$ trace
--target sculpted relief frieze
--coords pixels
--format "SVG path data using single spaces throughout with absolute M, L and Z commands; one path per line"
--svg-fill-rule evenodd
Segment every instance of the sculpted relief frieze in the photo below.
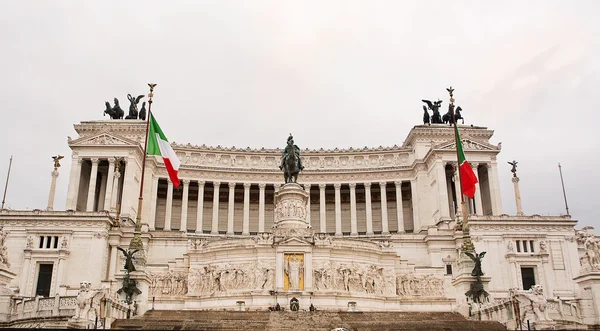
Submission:
M 431 297 L 444 297 L 443 279 L 437 276 L 429 275 L 417 276 L 411 273 L 412 274 L 400 275 L 396 278 L 397 291 L 397 295 L 403 297 L 408 298 Z
M 273 265 L 265 262 L 250 262 L 252 263 L 222 264 L 211 264 L 198 268 L 190 268 L 188 279 L 189 295 L 211 295 L 217 293 L 240 291 L 262 290 L 266 291 L 274 289 L 275 271 Z
M 188 293 L 188 278 L 187 273 L 181 272 L 174 272 L 173 270 L 169 270 L 169 271 L 165 273 L 155 274 L 150 274 L 150 294 L 157 297 L 164 296 L 173 296 L 184 295 Z
M 313 275 L 315 290 L 320 291 L 334 290 L 335 291 L 358 292 L 380 295 L 392 296 L 396 294 L 395 281 L 395 276 L 393 270 L 375 265 L 359 264 L 351 263 L 353 264 L 323 262 L 317 263 L 313 271 Z

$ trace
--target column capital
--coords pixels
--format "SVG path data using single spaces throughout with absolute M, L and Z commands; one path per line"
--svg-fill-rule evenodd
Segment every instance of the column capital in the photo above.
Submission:
M 213 182 L 213 187 L 219 187 L 221 184 L 221 182 Z
M 234 189 L 236 185 L 236 183 L 234 182 L 228 182 L 228 186 L 230 189 Z
M 198 181 L 198 183 L 199 187 L 203 187 L 205 185 L 205 181 L 202 180 Z
M 190 184 L 190 180 L 188 179 L 183 179 L 182 181 L 185 186 L 188 186 Z
M 243 183 L 243 186 L 245 190 L 249 190 L 250 189 L 252 184 L 250 183 Z
M 173 185 L 173 183 L 170 178 L 167 178 L 167 182 L 169 187 L 172 187 Z
M 479 164 L 478 162 L 473 162 L 475 163 L 468 163 L 470 164 L 472 168 L 476 168 L 480 165 Z
M 116 163 L 116 159 L 114 158 L 108 158 L 108 161 L 110 165 L 114 165 Z
M 371 188 L 371 184 L 373 183 L 367 182 L 363 184 L 365 185 L 363 186 L 367 189 L 370 189 Z
M 401 187 L 402 183 L 402 181 L 394 181 L 395 186 L 397 187 Z
M 354 190 L 355 189 L 357 184 L 355 183 L 349 183 L 349 186 L 351 190 Z
M 492 168 L 492 164 L 490 163 L 484 163 L 482 164 L 486 166 L 488 170 Z
M 326 186 L 326 184 L 319 184 L 319 189 L 321 190 L 325 190 Z
M 259 183 L 258 185 L 260 190 L 265 190 L 266 186 L 266 184 L 264 183 Z
M 82 158 L 78 158 L 77 161 L 78 165 L 82 166 L 80 165 L 83 163 L 84 159 Z
M 336 190 L 340 190 L 341 188 L 341 183 L 335 183 L 334 185 L 334 189 Z
M 305 184 L 303 185 L 305 190 L 309 191 L 311 187 L 311 184 Z
M 382 188 L 385 188 L 387 184 L 387 182 L 379 182 L 379 186 Z
M 99 158 L 92 158 L 90 159 L 92 164 L 98 164 L 99 162 Z

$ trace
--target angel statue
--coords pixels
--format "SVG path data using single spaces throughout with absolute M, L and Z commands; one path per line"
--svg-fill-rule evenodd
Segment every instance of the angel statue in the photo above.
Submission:
M 130 94 L 127 95 L 129 102 L 130 100 L 129 114 L 124 118 L 127 119 L 138 119 L 138 112 L 137 105 L 139 102 L 144 96 L 145 95 L 140 95 L 136 98 L 132 98 L 134 97 Z
M 54 167 L 55 169 L 60 167 L 60 165 L 59 161 L 64 158 L 64 156 L 58 155 L 56 156 L 52 156 L 52 158 L 54 161 Z
M 443 123 L 442 118 L 439 112 L 439 108 L 441 107 L 442 101 L 440 100 L 433 102 L 432 102 L 428 100 L 422 100 L 422 102 L 426 103 L 427 107 L 423 106 L 423 108 L 427 113 L 427 108 L 431 110 L 432 111 L 431 122 L 433 124 L 441 124 Z
M 468 252 L 464 252 L 464 254 L 468 256 L 469 258 L 475 262 L 475 265 L 472 271 L 471 275 L 475 277 L 479 277 L 485 275 L 482 271 L 481 264 L 481 262 L 486 253 L 487 252 L 482 252 L 478 254 L 475 251 L 474 254 Z
M 134 271 L 136 271 L 133 261 L 134 257 L 132 256 L 138 251 L 140 251 L 137 249 L 132 251 L 128 251 L 120 247 L 116 248 L 121 251 L 125 257 L 126 261 L 124 267 L 128 274 Z
M 517 173 L 516 175 L 517 170 L 517 166 L 518 162 L 515 160 L 511 161 L 513 162 L 506 162 L 511 165 L 512 165 L 512 167 L 511 172 L 513 173 L 513 177 L 517 177 Z

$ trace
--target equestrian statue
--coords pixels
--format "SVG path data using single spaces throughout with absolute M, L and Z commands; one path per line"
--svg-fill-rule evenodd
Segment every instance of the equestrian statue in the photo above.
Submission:
M 281 164 L 279 168 L 284 171 L 285 183 L 296 183 L 299 172 L 304 169 L 301 161 L 300 154 L 300 148 L 294 144 L 293 136 L 290 134 L 287 140 L 287 144 L 283 151 L 282 155 Z

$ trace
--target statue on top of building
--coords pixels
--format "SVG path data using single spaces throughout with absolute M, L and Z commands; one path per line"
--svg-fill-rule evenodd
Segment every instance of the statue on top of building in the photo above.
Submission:
M 125 117 L 125 119 L 138 119 L 138 112 L 137 105 L 139 102 L 144 96 L 145 95 L 140 95 L 135 98 L 130 94 L 128 94 L 127 97 L 130 102 L 129 112 L 128 116 Z
M 440 100 L 433 102 L 432 102 L 428 100 L 422 100 L 422 102 L 426 103 L 428 107 L 424 106 L 423 107 L 426 113 L 428 109 L 432 111 L 431 122 L 433 124 L 443 124 L 443 121 L 441 116 L 439 112 L 439 108 L 441 107 L 442 101 Z
M 104 115 L 107 114 L 113 119 L 123 119 L 124 115 L 124 111 L 120 108 L 119 102 L 117 98 L 114 98 L 114 107 L 110 107 L 110 103 L 109 102 L 105 102 L 106 110 L 104 111 Z
M 513 177 L 517 177 L 517 173 L 516 175 L 517 170 L 517 166 L 518 162 L 515 160 L 511 161 L 513 162 L 506 162 L 512 166 L 511 172 L 513 173 Z
M 52 156 L 52 158 L 54 162 L 54 168 L 56 169 L 60 167 L 60 165 L 59 161 L 64 158 L 64 156 L 58 155 L 56 156 Z
M 294 142 L 291 132 L 287 140 L 287 144 L 282 153 L 282 157 L 281 162 L 279 168 L 284 171 L 285 183 L 296 183 L 299 172 L 304 169 L 301 161 L 300 154 L 300 149 Z

